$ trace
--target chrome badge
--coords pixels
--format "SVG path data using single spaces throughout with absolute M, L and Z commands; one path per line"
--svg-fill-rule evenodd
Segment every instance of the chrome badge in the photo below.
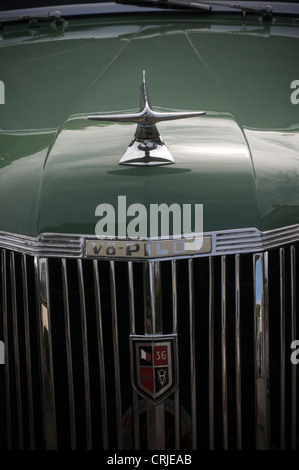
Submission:
M 128 260 L 139 259 L 160 259 L 172 257 L 189 257 L 195 255 L 209 254 L 212 250 L 212 241 L 211 236 L 196 236 L 192 238 L 186 238 L 167 240 L 124 240 L 86 239 L 85 254 L 87 257 L 103 259 L 122 259 L 127 258 Z
M 151 335 L 139 336 L 131 335 L 132 380 L 133 386 L 137 392 L 147 400 L 155 404 L 157 404 L 162 401 L 168 396 L 175 391 L 178 384 L 177 365 L 177 339 L 176 335 Z
M 157 128 L 156 123 L 163 121 L 175 120 L 200 116 L 206 114 L 205 111 L 185 112 L 157 112 L 152 109 L 150 105 L 145 79 L 145 73 L 143 70 L 143 80 L 141 88 L 140 109 L 138 113 L 117 114 L 113 115 L 90 115 L 87 119 L 101 121 L 124 122 L 132 122 L 137 124 L 137 127 L 134 138 L 129 145 L 127 150 L 119 162 L 119 164 L 126 165 L 143 165 L 147 166 L 154 165 L 163 165 L 175 163 L 173 158 L 163 141 Z

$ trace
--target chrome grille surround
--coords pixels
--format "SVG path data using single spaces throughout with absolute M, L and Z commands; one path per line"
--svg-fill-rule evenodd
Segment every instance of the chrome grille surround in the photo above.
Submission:
M 199 236 L 211 237 L 212 248 L 209 253 L 200 254 L 197 256 L 210 256 L 265 251 L 272 248 L 298 241 L 299 239 L 299 224 L 289 226 L 262 232 L 254 228 L 232 230 L 228 230 L 213 232 L 206 232 Z M 24 236 L 16 234 L 4 232 L 0 232 L 0 247 L 4 249 L 11 250 L 34 256 L 45 257 L 86 258 L 85 247 L 86 240 L 95 240 L 95 236 L 89 235 L 59 234 L 45 233 L 36 237 Z M 113 243 L 118 240 L 110 238 Z M 152 241 L 149 237 L 147 240 Z M 96 240 L 100 240 L 99 236 Z M 171 259 L 176 257 L 168 257 Z
M 4 448 L 78 448 L 83 435 L 84 448 L 147 448 L 152 449 L 217 448 L 255 448 L 296 448 L 298 431 L 297 383 L 298 373 L 296 366 L 290 364 L 290 342 L 298 338 L 297 305 L 299 225 L 262 233 L 253 229 L 203 234 L 212 238 L 212 253 L 185 259 L 145 260 L 106 260 L 85 258 L 85 240 L 93 237 L 47 234 L 34 238 L 0 233 L 1 267 L 1 308 L 0 329 L 6 348 L 6 362 L 1 374 L 0 406 L 5 415 L 1 422 L 0 434 Z M 181 382 L 171 398 L 156 406 L 141 400 L 133 388 L 128 396 L 123 382 L 128 383 L 130 359 L 128 335 L 176 333 L 180 339 L 179 348 Z M 254 421 L 249 426 L 245 414 L 247 394 L 247 363 L 244 359 L 244 336 L 249 321 L 249 364 L 251 371 L 248 393 L 254 403 Z M 62 373 L 67 378 L 62 391 L 58 379 Z M 170 420 L 173 435 L 168 443 L 165 430 L 169 429 Z M 60 357 L 62 371 L 57 371 Z M 247 425 L 252 431 L 248 440 Z M 278 361 L 273 358 L 278 349 Z M 67 439 L 62 438 L 66 428 Z

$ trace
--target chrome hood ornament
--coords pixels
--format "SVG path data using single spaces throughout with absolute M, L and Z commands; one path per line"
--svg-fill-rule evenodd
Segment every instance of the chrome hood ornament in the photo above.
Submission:
M 168 149 L 164 143 L 156 126 L 157 122 L 189 118 L 206 114 L 205 111 L 187 112 L 171 112 L 167 113 L 154 111 L 150 105 L 145 79 L 145 71 L 143 71 L 143 80 L 141 88 L 140 106 L 141 110 L 137 113 L 120 114 L 110 115 L 89 115 L 88 119 L 101 121 L 124 122 L 132 122 L 137 124 L 137 128 L 134 137 L 127 150 L 119 162 L 119 164 L 128 165 L 144 165 L 148 166 L 155 165 L 163 165 L 175 163 L 173 158 Z

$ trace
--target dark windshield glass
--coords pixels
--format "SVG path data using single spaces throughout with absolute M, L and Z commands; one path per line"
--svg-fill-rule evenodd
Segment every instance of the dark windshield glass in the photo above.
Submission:
M 0 10 L 24 9 L 25 8 L 35 8 L 42 7 L 63 5 L 84 4 L 83 0 L 28 0 L 25 2 L 22 0 L 4 0 L 0 5 Z M 109 0 L 89 0 L 85 3 L 109 3 Z M 248 0 L 248 4 L 249 3 L 257 2 L 261 4 L 272 3 L 266 0 Z M 284 3 L 299 3 L 299 0 L 292 0 L 294 1 L 286 0 L 279 0 L 279 2 Z M 232 1 L 232 3 L 240 3 L 238 2 Z M 227 2 L 229 0 L 223 0 Z M 221 0 L 216 0 L 220 2 Z M 200 3 L 200 0 L 197 1 Z
M 0 11 L 22 9 L 31 8 L 48 7 L 62 5 L 76 5 L 80 4 L 84 5 L 85 2 L 81 0 L 28 0 L 25 2 L 22 0 L 4 0 L 0 5 Z M 88 4 L 115 3 L 113 1 L 105 0 L 88 0 L 87 2 Z M 271 1 L 263 0 L 249 0 L 245 3 L 258 3 L 262 5 L 272 3 Z M 292 0 L 294 1 L 286 0 L 279 0 L 279 3 L 299 3 L 299 0 Z M 229 2 L 229 0 L 217 0 L 217 2 L 221 3 L 221 1 L 228 3 L 244 3 L 241 0 L 237 2 L 233 1 Z M 203 3 L 207 2 L 210 0 L 203 0 Z M 166 4 L 168 1 L 164 0 Z M 128 0 L 128 4 L 131 2 Z M 188 3 L 188 0 L 185 1 Z M 200 0 L 197 1 L 200 3 Z
M 2 2 L 0 2 L 0 10 L 12 10 L 16 9 L 35 8 L 52 6 L 65 5 L 84 4 L 83 0 L 28 0 L 25 2 L 21 0 L 5 0 Z M 88 3 L 109 3 L 109 0 L 88 0 L 87 4 Z

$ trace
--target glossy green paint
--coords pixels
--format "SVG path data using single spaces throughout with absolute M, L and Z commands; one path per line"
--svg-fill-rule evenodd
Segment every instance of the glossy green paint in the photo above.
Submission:
M 299 78 L 299 26 L 290 19 L 277 19 L 272 23 L 263 23 L 255 19 L 242 22 L 239 16 L 171 16 L 124 17 L 70 20 L 65 30 L 55 30 L 46 24 L 32 32 L 24 25 L 9 25 L 3 30 L 0 45 L 0 79 L 5 83 L 5 105 L 0 105 L 0 230 L 34 236 L 46 232 L 94 234 L 97 220 L 95 209 L 100 203 L 111 203 L 116 209 L 118 196 L 126 195 L 128 204 L 139 203 L 146 205 L 165 203 L 204 204 L 204 231 L 208 231 L 254 227 L 263 230 L 299 223 L 299 106 L 291 103 L 291 82 Z M 161 123 L 157 126 L 176 163 L 165 167 L 137 167 L 119 166 L 118 162 L 134 135 L 135 124 L 101 123 L 87 120 L 87 114 L 126 112 L 138 109 L 142 70 L 145 70 L 152 107 L 158 110 L 206 110 L 206 116 L 185 120 Z

